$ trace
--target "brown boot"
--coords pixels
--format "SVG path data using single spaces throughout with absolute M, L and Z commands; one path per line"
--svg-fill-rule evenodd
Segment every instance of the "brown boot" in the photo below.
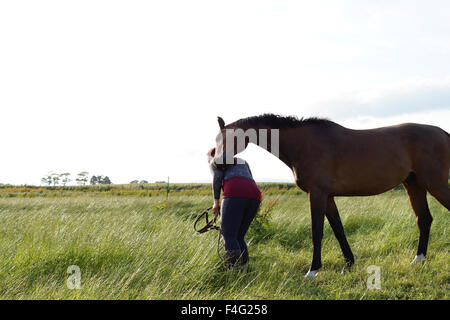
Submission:
M 227 269 L 232 269 L 239 264 L 240 255 L 240 251 L 236 250 L 226 250 L 225 253 L 225 265 Z
M 244 272 L 246 272 L 248 271 L 248 267 L 249 257 L 248 252 L 247 250 L 242 252 L 239 261 L 239 269 Z
M 246 250 L 242 252 L 239 260 L 240 265 L 243 266 L 247 264 L 249 260 L 249 258 L 248 251 Z

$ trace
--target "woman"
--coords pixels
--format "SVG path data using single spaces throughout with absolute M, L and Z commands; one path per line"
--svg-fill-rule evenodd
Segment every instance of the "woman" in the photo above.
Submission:
M 225 264 L 228 269 L 245 265 L 249 259 L 247 246 L 244 237 L 258 210 L 261 200 L 261 193 L 253 179 L 249 166 L 244 160 L 240 159 L 239 164 L 236 157 L 233 165 L 217 166 L 214 161 L 215 149 L 213 147 L 207 154 L 213 179 L 213 187 L 214 203 L 213 208 L 214 214 L 218 214 L 220 210 L 220 196 L 223 189 L 221 217 L 221 234 L 223 235 L 225 244 Z

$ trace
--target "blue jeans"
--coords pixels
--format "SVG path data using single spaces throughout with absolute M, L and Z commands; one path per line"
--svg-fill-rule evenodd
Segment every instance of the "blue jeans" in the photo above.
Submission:
M 225 244 L 225 250 L 230 251 L 240 252 L 240 254 L 248 253 L 247 246 L 244 237 L 248 230 L 250 225 L 257 213 L 260 203 L 260 201 L 253 199 L 232 197 L 223 199 L 221 213 L 221 234 L 223 235 Z

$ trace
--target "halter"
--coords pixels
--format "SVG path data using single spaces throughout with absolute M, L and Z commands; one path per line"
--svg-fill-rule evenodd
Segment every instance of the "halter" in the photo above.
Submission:
M 208 207 L 210 208 L 205 209 L 196 219 L 194 223 L 194 230 L 199 233 L 204 233 L 211 230 L 220 230 L 220 228 L 219 227 L 215 225 L 218 215 L 218 214 L 213 216 L 215 217 L 211 220 L 209 220 L 209 212 L 212 208 L 213 207 Z M 203 217 L 204 216 L 206 221 L 206 225 L 200 229 L 197 229 L 197 224 Z

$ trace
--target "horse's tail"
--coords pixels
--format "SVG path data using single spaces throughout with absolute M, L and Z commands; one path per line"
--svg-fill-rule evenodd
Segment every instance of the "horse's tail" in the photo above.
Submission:
M 448 139 L 447 140 L 450 148 L 450 134 L 444 130 L 442 129 L 441 129 L 447 137 Z
M 450 149 L 450 134 L 444 130 L 444 132 L 447 136 L 448 139 L 447 139 L 449 147 Z M 449 179 L 450 177 L 450 172 L 449 174 Z
M 448 140 L 447 139 L 449 147 L 450 149 L 450 134 L 444 130 L 444 132 L 447 136 Z M 450 169 L 449 167 L 448 178 L 450 181 Z
M 443 129 L 441 127 L 441 129 L 443 132 L 447 137 L 447 141 L 449 149 L 450 151 L 450 134 Z M 450 163 L 449 161 L 449 167 L 448 178 L 450 181 Z

